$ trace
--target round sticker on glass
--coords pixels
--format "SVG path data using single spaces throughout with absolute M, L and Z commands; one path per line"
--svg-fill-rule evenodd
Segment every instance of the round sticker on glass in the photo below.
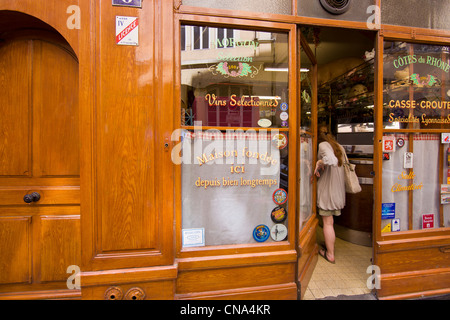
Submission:
M 276 223 L 280 223 L 285 221 L 287 217 L 287 214 L 286 209 L 280 206 L 278 206 L 274 208 L 271 213 L 271 217 L 272 221 Z
M 287 112 L 283 112 L 280 114 L 280 118 L 282 121 L 286 121 L 289 117 L 288 113 Z
M 288 143 L 288 139 L 286 134 L 284 133 L 277 133 L 279 134 L 275 134 L 272 138 L 272 142 L 278 149 L 282 149 L 286 147 Z
M 282 241 L 286 239 L 287 237 L 287 229 L 285 225 L 281 224 L 276 224 L 272 227 L 270 235 L 273 240 L 276 241 Z
M 284 102 L 284 104 L 283 102 L 280 106 L 280 110 L 283 111 L 287 111 L 288 109 L 288 104 Z
M 262 242 L 266 241 L 269 237 L 270 235 L 270 231 L 268 227 L 266 225 L 262 224 L 257 226 L 256 226 L 253 232 L 253 238 L 258 242 Z
M 274 203 L 278 205 L 282 205 L 282 204 L 286 203 L 287 199 L 287 194 L 286 190 L 280 188 L 276 190 L 275 190 L 273 194 L 273 199 Z

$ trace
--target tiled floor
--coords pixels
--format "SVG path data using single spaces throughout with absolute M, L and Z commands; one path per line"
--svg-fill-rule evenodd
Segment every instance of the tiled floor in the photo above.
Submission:
M 328 262 L 323 258 L 319 256 L 317 264 L 304 296 L 304 300 L 313 300 L 323 298 L 328 296 L 349 295 L 358 295 L 372 292 L 367 287 L 366 281 L 371 274 L 366 273 L 367 268 L 371 265 L 372 248 L 363 246 L 356 245 L 338 238 L 336 238 L 335 255 L 336 263 L 332 264 Z M 318 234 L 318 242 L 323 243 L 321 236 L 323 233 L 319 227 Z

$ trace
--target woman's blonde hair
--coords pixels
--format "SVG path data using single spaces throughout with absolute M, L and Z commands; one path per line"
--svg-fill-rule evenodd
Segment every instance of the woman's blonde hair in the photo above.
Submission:
M 342 150 L 340 146 L 333 136 L 328 131 L 327 127 L 325 126 L 321 126 L 319 127 L 318 140 L 318 145 L 322 142 L 328 142 L 331 146 L 333 149 L 335 155 L 338 160 L 338 167 L 342 166 L 342 156 L 343 158 Z

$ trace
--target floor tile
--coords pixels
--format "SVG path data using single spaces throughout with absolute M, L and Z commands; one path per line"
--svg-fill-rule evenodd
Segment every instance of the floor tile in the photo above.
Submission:
M 369 293 L 371 291 L 367 287 L 366 281 L 369 276 L 366 272 L 367 267 L 371 264 L 372 248 L 353 244 L 338 238 L 337 237 L 335 250 L 336 264 L 331 264 L 321 257 L 319 257 L 316 267 L 313 273 L 307 289 L 304 295 L 305 300 L 319 299 L 330 296 L 347 295 L 356 295 Z M 320 234 L 321 230 L 318 230 L 318 238 L 320 242 Z

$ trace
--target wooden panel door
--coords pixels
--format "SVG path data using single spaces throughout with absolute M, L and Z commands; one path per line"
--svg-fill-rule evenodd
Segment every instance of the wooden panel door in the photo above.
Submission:
M 29 298 L 34 296 L 25 292 L 41 292 L 50 290 L 56 295 L 59 290 L 66 289 L 67 271 L 68 266 L 80 264 L 81 247 L 80 242 L 80 191 L 79 184 L 80 158 L 78 111 L 78 62 L 70 49 L 55 41 L 21 38 L 8 39 L 0 44 L 0 226 L 0 298 L 8 298 L 13 293 Z M 39 200 L 30 196 L 34 193 L 39 194 Z

